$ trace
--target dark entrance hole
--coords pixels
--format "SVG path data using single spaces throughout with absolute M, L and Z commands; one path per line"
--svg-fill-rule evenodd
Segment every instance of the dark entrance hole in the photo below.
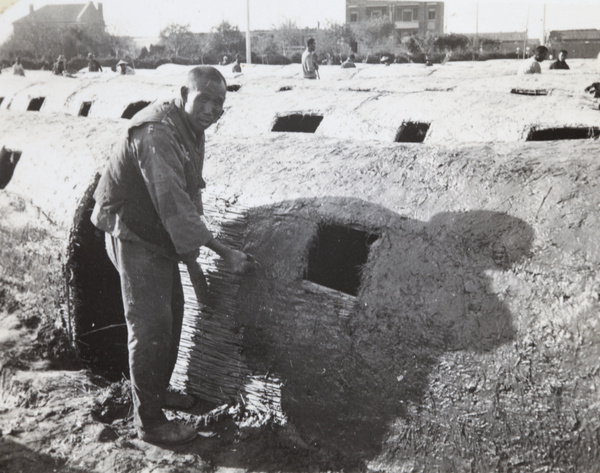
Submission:
M 4 99 L 4 97 L 0 97 L 0 105 L 1 105 Z
M 271 131 L 276 132 L 291 132 L 314 133 L 323 119 L 323 115 L 305 114 L 296 113 L 277 117 Z
M 126 119 L 130 119 L 141 110 L 148 106 L 151 103 L 147 101 L 140 101 L 138 102 L 132 103 L 128 105 L 128 106 L 123 113 L 121 117 L 122 118 Z
M 241 87 L 241 85 L 239 84 L 232 84 L 227 86 L 227 91 L 232 92 L 238 92 Z
M 416 143 L 424 141 L 430 126 L 430 123 L 416 122 L 404 122 L 400 127 L 397 133 L 395 138 L 395 142 L 409 142 Z
M 514 88 L 510 90 L 512 94 L 524 95 L 537 96 L 543 96 L 548 95 L 548 90 L 546 89 L 528 89 Z
M 526 141 L 550 141 L 563 140 L 586 139 L 597 139 L 600 135 L 600 128 L 596 127 L 563 127 L 561 128 L 556 128 L 538 129 L 534 128 L 529 131 Z
M 12 178 L 15 168 L 21 156 L 21 151 L 16 151 L 8 149 L 2 147 L 0 150 L 0 189 L 4 189 L 8 184 Z
M 285 91 L 289 91 L 293 90 L 293 87 L 291 86 L 283 86 L 279 88 L 278 91 L 281 92 Z
M 37 98 L 31 99 L 27 109 L 27 111 L 39 111 L 44 103 L 45 99 L 45 97 L 39 97 Z
M 87 117 L 91 108 L 92 104 L 92 102 L 83 102 L 80 107 L 78 115 L 79 116 Z
M 370 246 L 378 239 L 378 235 L 338 225 L 320 225 L 316 237 L 313 241 L 309 250 L 308 261 L 308 268 L 305 275 L 305 279 L 320 285 L 352 295 L 356 297 L 360 285 L 362 268 L 367 261 Z
M 104 234 L 91 223 L 90 218 L 94 205 L 93 192 L 96 186 L 97 180 L 87 191 L 77 212 L 69 243 L 69 258 L 66 277 L 70 295 L 71 317 L 75 341 L 81 360 L 91 368 L 112 380 L 117 380 L 128 375 L 127 333 L 122 305 L 119 275 L 106 254 Z

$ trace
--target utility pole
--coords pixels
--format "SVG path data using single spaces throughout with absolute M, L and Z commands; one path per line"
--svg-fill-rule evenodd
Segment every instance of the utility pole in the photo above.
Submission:
M 527 12 L 527 16 L 525 28 L 525 36 L 523 50 L 523 57 L 525 60 L 526 55 L 526 51 L 528 42 L 528 31 L 530 15 L 530 9 L 531 5 L 529 2 Z
M 477 48 L 479 49 L 480 45 L 479 38 L 479 2 L 476 2 L 476 16 L 475 35 L 475 43 Z
M 546 26 L 546 3 L 544 3 L 543 8 L 542 28 L 540 42 L 541 46 L 546 44 L 546 32 L 545 34 Z
M 250 0 L 246 0 L 247 5 L 247 16 L 246 39 L 246 61 L 247 65 L 252 63 L 251 52 L 251 43 L 250 20 Z

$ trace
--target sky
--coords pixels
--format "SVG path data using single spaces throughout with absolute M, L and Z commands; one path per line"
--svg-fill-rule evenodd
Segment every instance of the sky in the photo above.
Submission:
M 157 37 L 161 29 L 173 23 L 190 26 L 193 32 L 208 32 L 225 19 L 242 31 L 246 31 L 246 4 L 250 4 L 250 30 L 269 29 L 290 20 L 300 27 L 324 27 L 330 22 L 345 23 L 345 0 L 102 0 L 108 33 L 138 37 Z M 546 5 L 546 30 L 600 28 L 600 0 L 548 1 L 536 0 L 445 0 L 446 33 L 507 32 L 528 30 L 530 38 L 540 38 L 542 33 L 544 4 Z M 12 31 L 12 22 L 28 14 L 30 5 L 37 9 L 46 4 L 87 3 L 83 0 L 0 0 L 0 42 L 4 41 Z

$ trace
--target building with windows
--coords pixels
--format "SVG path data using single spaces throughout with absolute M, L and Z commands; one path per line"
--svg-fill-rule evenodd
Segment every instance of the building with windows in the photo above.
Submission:
M 557 57 L 559 51 L 562 49 L 568 50 L 569 57 L 574 58 L 596 58 L 600 50 L 600 30 L 596 29 L 584 29 L 580 30 L 554 30 L 550 32 L 548 36 L 547 45 L 554 57 Z
M 468 34 L 466 35 L 470 40 L 474 50 L 487 53 L 514 54 L 517 56 L 521 56 L 526 53 L 528 47 L 532 50 L 540 43 L 529 39 L 526 31 L 520 32 L 506 32 L 490 33 Z
M 444 34 L 444 2 L 409 1 L 375 0 L 346 0 L 346 22 L 351 25 L 374 18 L 388 17 L 394 25 L 396 43 L 400 44 L 403 38 L 413 35 L 424 35 L 428 33 L 439 35 Z

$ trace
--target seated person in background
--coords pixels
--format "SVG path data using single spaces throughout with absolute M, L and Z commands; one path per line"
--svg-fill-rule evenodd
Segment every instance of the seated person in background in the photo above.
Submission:
M 220 65 L 227 65 L 229 64 L 229 60 L 227 55 L 224 55 L 223 58 L 219 64 Z
M 594 98 L 600 98 L 600 82 L 596 82 L 594 83 L 593 83 L 589 86 L 585 88 L 585 92 L 594 94 Z
M 119 74 L 124 75 L 134 75 L 135 73 L 134 69 L 131 67 L 129 65 L 126 61 L 122 60 L 121 60 L 117 63 L 116 67 Z
M 67 69 L 66 59 L 61 53 L 57 59 L 53 66 L 53 74 L 58 75 L 63 75 L 63 73 L 68 70 Z
M 551 64 L 550 65 L 550 69 L 571 69 L 567 63 L 566 60 L 569 53 L 566 49 L 561 49 L 559 53 L 558 54 L 558 59 Z
M 535 51 L 535 55 L 528 59 L 523 61 L 517 73 L 519 75 L 533 74 L 537 74 L 541 73 L 541 67 L 540 63 L 544 61 L 548 54 L 548 49 L 544 46 L 538 46 Z
M 232 68 L 232 72 L 235 73 L 240 73 L 242 72 L 241 67 L 241 56 L 238 54 L 236 54 L 236 56 L 234 64 Z
M 563 49 L 559 52 L 558 59 L 550 65 L 550 69 L 558 69 L 569 70 L 570 68 L 566 62 L 566 58 L 568 54 L 568 51 Z
M 356 66 L 354 62 L 355 60 L 355 56 L 356 55 L 352 54 L 341 64 L 341 68 L 356 68 Z
M 20 57 L 17 57 L 15 62 L 13 66 L 13 73 L 14 75 L 25 76 L 23 66 L 22 66 Z
M 88 71 L 91 72 L 102 72 L 102 67 L 99 62 L 95 59 L 93 54 L 92 53 L 88 53 Z

